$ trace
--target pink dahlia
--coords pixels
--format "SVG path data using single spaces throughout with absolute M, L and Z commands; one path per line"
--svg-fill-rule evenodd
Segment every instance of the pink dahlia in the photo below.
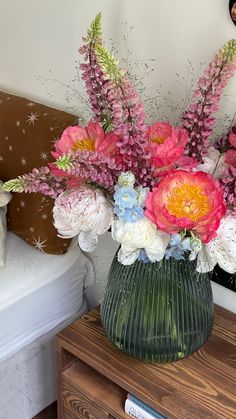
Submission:
M 174 128 L 169 123 L 165 122 L 157 122 L 148 128 L 146 133 L 146 137 L 149 141 L 152 155 L 152 161 L 155 167 L 164 171 L 169 170 L 174 168 L 174 164 L 183 154 L 184 148 L 188 141 L 188 134 L 186 130 L 178 127 Z
M 163 178 L 157 188 L 148 194 L 146 201 L 146 206 L 145 215 L 162 230 L 169 233 L 176 233 L 184 229 L 191 230 L 206 244 L 216 236 L 216 230 L 218 229 L 220 222 L 226 211 L 226 206 L 223 196 L 223 192 L 217 180 L 215 180 L 208 174 L 200 171 L 192 173 L 182 170 L 178 170 L 170 173 Z

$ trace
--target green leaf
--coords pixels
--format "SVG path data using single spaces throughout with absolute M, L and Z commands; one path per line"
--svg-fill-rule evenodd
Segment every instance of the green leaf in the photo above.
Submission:
M 27 185 L 27 180 L 26 182 L 23 178 L 19 177 L 20 178 L 17 178 L 10 180 L 6 182 L 2 185 L 3 190 L 7 192 L 17 192 L 19 193 L 24 192 L 25 188 Z

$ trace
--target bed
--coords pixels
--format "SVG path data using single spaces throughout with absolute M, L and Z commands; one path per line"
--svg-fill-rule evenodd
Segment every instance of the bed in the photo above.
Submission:
M 55 373 L 53 340 L 56 332 L 86 312 L 87 306 L 85 295 L 86 288 L 94 282 L 94 273 L 92 263 L 83 255 L 74 240 L 65 255 L 51 255 L 40 252 L 27 244 L 13 233 L 9 232 L 7 236 L 6 245 L 5 266 L 0 272 L 0 395 L 0 419 L 26 419 L 31 418 L 56 399 Z

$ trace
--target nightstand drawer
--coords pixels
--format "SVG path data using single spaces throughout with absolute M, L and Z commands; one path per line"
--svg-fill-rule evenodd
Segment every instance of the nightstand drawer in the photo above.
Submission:
M 65 418 L 72 419 L 76 418 L 97 419 L 110 419 L 109 414 L 102 409 L 97 403 L 90 399 L 86 397 L 81 393 L 79 391 L 75 391 L 74 387 L 70 384 L 64 380 L 63 385 L 63 393 L 65 413 Z M 75 416 L 69 416 L 73 414 Z
M 114 383 L 86 364 L 81 361 L 77 361 L 68 368 L 62 373 L 62 391 L 64 415 L 65 419 L 84 418 L 89 419 L 124 419 L 128 417 L 124 411 L 124 406 L 127 393 Z

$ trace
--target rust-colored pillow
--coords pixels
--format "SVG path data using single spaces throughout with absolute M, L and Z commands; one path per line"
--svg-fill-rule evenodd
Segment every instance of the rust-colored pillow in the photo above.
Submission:
M 76 116 L 31 101 L 27 99 L 8 94 L 4 92 L 0 92 L 0 179 L 4 181 L 17 177 L 19 175 L 30 172 L 35 167 L 44 166 L 53 159 L 50 153 L 53 147 L 53 143 L 61 134 L 66 127 L 77 123 Z M 62 239 L 57 236 L 57 232 L 53 225 L 52 209 L 53 207 L 53 200 L 40 194 L 23 194 L 14 194 L 13 198 L 9 204 L 7 219 L 8 221 L 8 229 L 16 234 L 33 246 L 48 253 L 57 254 L 64 253 L 71 241 Z

